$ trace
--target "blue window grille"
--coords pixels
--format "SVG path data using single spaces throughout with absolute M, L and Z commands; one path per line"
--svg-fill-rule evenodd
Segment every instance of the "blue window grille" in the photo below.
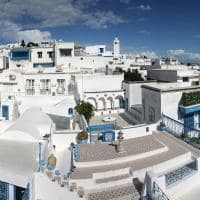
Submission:
M 7 120 L 9 120 L 9 106 L 5 105 L 3 105 L 2 108 L 2 117 L 3 117 Z
M 1 182 L 0 180 L 0 200 L 9 200 L 9 184 L 4 182 Z
M 30 200 L 30 183 L 28 183 L 26 188 L 22 197 L 22 200 Z
M 35 63 L 34 62 L 33 67 L 36 68 L 40 66 L 44 68 L 49 68 L 54 67 L 54 63 Z
M 23 48 L 19 49 L 12 49 L 10 52 L 10 59 L 13 60 L 29 60 L 29 49 Z

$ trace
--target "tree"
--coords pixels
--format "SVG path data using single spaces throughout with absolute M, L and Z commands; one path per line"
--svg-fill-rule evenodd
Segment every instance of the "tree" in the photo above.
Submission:
M 21 46 L 24 47 L 26 46 L 25 41 L 23 39 L 21 42 Z
M 138 71 L 137 69 L 131 72 L 129 68 L 128 71 L 124 73 L 124 80 L 127 81 L 143 81 L 144 80 L 141 75 Z
M 84 115 L 84 116 L 86 120 L 88 124 L 90 120 L 93 115 L 94 108 L 93 105 L 88 102 L 81 101 L 75 108 L 78 113 Z

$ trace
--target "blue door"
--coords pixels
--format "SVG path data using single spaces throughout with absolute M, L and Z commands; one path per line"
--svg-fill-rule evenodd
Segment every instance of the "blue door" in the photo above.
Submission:
M 3 105 L 2 108 L 2 117 L 3 117 L 7 120 L 9 120 L 9 107 L 5 105 Z
M 191 115 L 186 115 L 184 118 L 184 131 L 187 132 L 191 130 L 192 129 L 194 129 L 194 114 L 189 114 Z
M 9 184 L 4 182 L 1 182 L 0 180 L 0 199 L 3 200 L 9 200 Z

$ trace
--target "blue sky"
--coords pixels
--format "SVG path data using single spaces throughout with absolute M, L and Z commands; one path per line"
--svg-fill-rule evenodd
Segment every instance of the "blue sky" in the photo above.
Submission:
M 181 57 L 188 57 L 188 59 L 200 61 L 199 47 L 200 41 L 200 11 L 199 13 L 200 4 L 200 0 L 108 0 L 0 0 L 2 6 L 0 8 L 0 24 L 1 28 L 0 37 L 0 42 L 5 43 L 13 41 L 19 41 L 23 38 L 28 41 L 29 40 L 39 41 L 43 39 L 62 39 L 66 41 L 74 41 L 80 44 L 89 44 L 104 43 L 110 47 L 115 36 L 119 37 L 121 41 L 121 47 L 123 52 L 146 52 L 146 54 L 152 56 L 169 54 Z

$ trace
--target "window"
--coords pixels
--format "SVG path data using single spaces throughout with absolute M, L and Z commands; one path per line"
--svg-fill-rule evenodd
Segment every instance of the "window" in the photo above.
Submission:
M 65 79 L 57 79 L 58 88 L 59 87 L 64 87 L 65 85 Z
M 38 58 L 42 58 L 42 52 L 37 52 L 38 56 Z
M 150 107 L 149 110 L 149 122 L 151 123 L 155 122 L 155 111 L 153 107 Z
M 26 94 L 29 95 L 34 95 L 35 93 L 35 80 L 33 79 L 27 79 L 26 82 Z
M 21 64 L 20 64 L 15 65 L 19 68 L 20 66 L 21 68 Z
M 68 111 L 68 115 L 73 115 L 73 108 L 69 108 Z
M 51 88 L 50 79 L 41 79 L 40 82 L 40 94 L 50 94 L 51 90 Z
M 184 77 L 182 78 L 183 82 L 189 82 L 189 77 Z
M 60 49 L 60 55 L 61 57 L 72 56 L 72 49 Z
M 34 79 L 27 79 L 26 81 L 26 85 L 29 89 L 30 88 L 34 87 L 35 83 L 34 85 L 35 82 Z
M 53 52 L 49 52 L 51 51 L 47 52 L 47 53 L 49 57 L 49 58 L 53 58 Z

